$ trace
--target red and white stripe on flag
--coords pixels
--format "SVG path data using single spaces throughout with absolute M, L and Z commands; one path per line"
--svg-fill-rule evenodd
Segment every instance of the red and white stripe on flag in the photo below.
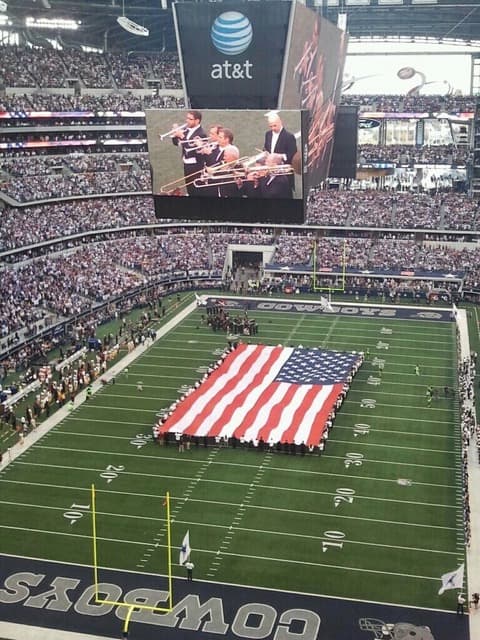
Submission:
M 193 392 L 181 403 L 161 427 L 162 432 L 184 433 L 191 436 L 228 437 L 245 438 L 246 441 L 262 439 L 266 441 L 319 445 L 330 412 L 343 388 L 343 381 L 332 384 L 308 384 L 275 381 L 277 376 L 294 351 L 292 348 L 242 344 L 229 354 L 218 368 Z

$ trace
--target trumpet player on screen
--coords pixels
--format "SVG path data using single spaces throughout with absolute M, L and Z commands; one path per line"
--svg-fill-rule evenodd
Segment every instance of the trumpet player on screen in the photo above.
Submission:
M 210 126 L 208 139 L 205 144 L 202 145 L 200 151 L 204 156 L 206 166 L 212 166 L 222 161 L 223 150 L 220 146 L 220 134 L 223 129 L 222 125 L 215 125 Z
M 181 147 L 185 181 L 187 192 L 189 196 L 193 196 L 206 195 L 194 186 L 195 173 L 197 177 L 205 165 L 205 159 L 203 154 L 199 152 L 199 140 L 205 140 L 207 136 L 201 125 L 202 115 L 200 111 L 196 110 L 192 110 L 187 112 L 185 125 L 177 128 L 173 127 L 172 138 L 173 145 Z

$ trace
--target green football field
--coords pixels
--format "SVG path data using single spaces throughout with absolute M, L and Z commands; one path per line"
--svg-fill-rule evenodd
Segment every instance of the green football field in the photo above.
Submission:
M 202 310 L 196 310 L 144 353 L 127 370 L 72 413 L 1 473 L 0 527 L 3 553 L 92 565 L 91 484 L 97 491 L 98 562 L 101 567 L 162 574 L 167 572 L 165 493 L 170 492 L 172 517 L 173 575 L 183 577 L 186 570 L 178 565 L 178 550 L 188 529 L 197 579 L 451 610 L 457 594 L 452 590 L 439 597 L 440 575 L 456 568 L 464 559 L 458 407 L 455 399 L 444 396 L 444 386 L 456 387 L 456 348 L 453 322 L 269 312 L 252 312 L 260 327 L 259 335 L 248 340 L 271 344 L 318 346 L 339 350 L 365 350 L 369 357 L 357 374 L 322 455 L 289 455 L 229 448 L 197 447 L 179 454 L 175 446 L 154 446 L 150 436 L 156 413 L 179 397 L 183 385 L 194 383 L 225 346 L 225 336 L 199 323 Z M 426 390 L 430 384 L 440 392 L 427 407 Z M 137 391 L 137 381 L 143 381 L 143 391 Z

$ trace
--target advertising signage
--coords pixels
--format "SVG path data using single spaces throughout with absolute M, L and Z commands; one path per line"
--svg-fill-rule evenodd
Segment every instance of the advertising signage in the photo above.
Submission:
M 243 2 L 235 3 L 177 3 L 173 5 L 181 63 L 190 106 L 194 108 L 236 108 L 267 109 L 276 107 L 278 98 L 291 6 L 289 2 L 272 0 L 268 3 Z

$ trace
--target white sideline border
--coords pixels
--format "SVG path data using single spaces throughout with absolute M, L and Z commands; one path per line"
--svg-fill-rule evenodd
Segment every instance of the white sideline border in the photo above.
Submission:
M 476 505 L 472 510 L 472 542 L 467 554 L 468 580 L 471 589 L 480 591 L 480 519 L 473 517 L 475 513 L 480 514 L 480 494 L 475 490 L 480 484 L 480 467 L 477 461 L 476 447 L 472 440 L 470 447 L 469 458 L 470 500 Z M 0 635 L 11 640 L 82 640 L 116 640 L 116 637 L 99 636 L 67 631 L 0 621 Z M 294 298 L 287 298 L 216 295 L 201 295 L 201 301 L 196 300 L 177 313 L 174 317 L 158 329 L 153 344 L 174 328 L 198 307 L 202 307 L 208 298 L 271 302 L 284 302 L 304 304 L 317 304 L 315 300 L 305 300 Z M 23 446 L 17 443 L 4 454 L 4 459 L 0 466 L 1 471 L 39 440 L 55 426 L 70 414 L 68 406 L 63 406 L 26 437 Z M 140 345 L 123 357 L 109 369 L 101 378 L 109 380 L 118 375 L 151 346 Z M 462 356 L 470 353 L 466 310 L 459 309 L 456 317 Z M 332 302 L 333 307 L 370 307 L 390 309 L 399 307 L 395 305 L 381 304 Z M 480 638 L 480 619 L 480 609 L 469 616 L 471 638 Z M 82 404 L 86 398 L 86 390 L 82 390 L 75 399 L 75 406 Z M 97 392 L 103 385 L 99 377 L 92 385 L 92 394 Z M 400 308 L 425 310 L 426 307 L 411 305 L 402 305 Z M 434 307 L 438 311 L 451 311 L 450 307 Z M 385 317 L 385 321 L 393 319 Z M 334 315 L 327 312 L 324 315 Z
M 143 345 L 137 346 L 132 352 L 127 354 L 114 364 L 102 375 L 92 383 L 92 395 L 103 387 L 102 379 L 109 381 L 117 376 L 127 367 L 142 354 L 146 352 L 154 343 L 164 336 L 174 328 L 190 314 L 197 306 L 197 302 L 192 302 L 163 325 L 156 332 L 156 336 L 152 343 L 147 346 Z M 3 461 L 0 465 L 0 472 L 4 469 L 25 451 L 36 443 L 57 424 L 70 415 L 70 411 L 67 402 L 63 407 L 59 408 L 54 414 L 45 420 L 25 437 L 23 445 L 17 443 L 5 452 L 3 456 Z M 75 408 L 84 403 L 86 399 L 86 389 L 84 389 L 75 397 Z

